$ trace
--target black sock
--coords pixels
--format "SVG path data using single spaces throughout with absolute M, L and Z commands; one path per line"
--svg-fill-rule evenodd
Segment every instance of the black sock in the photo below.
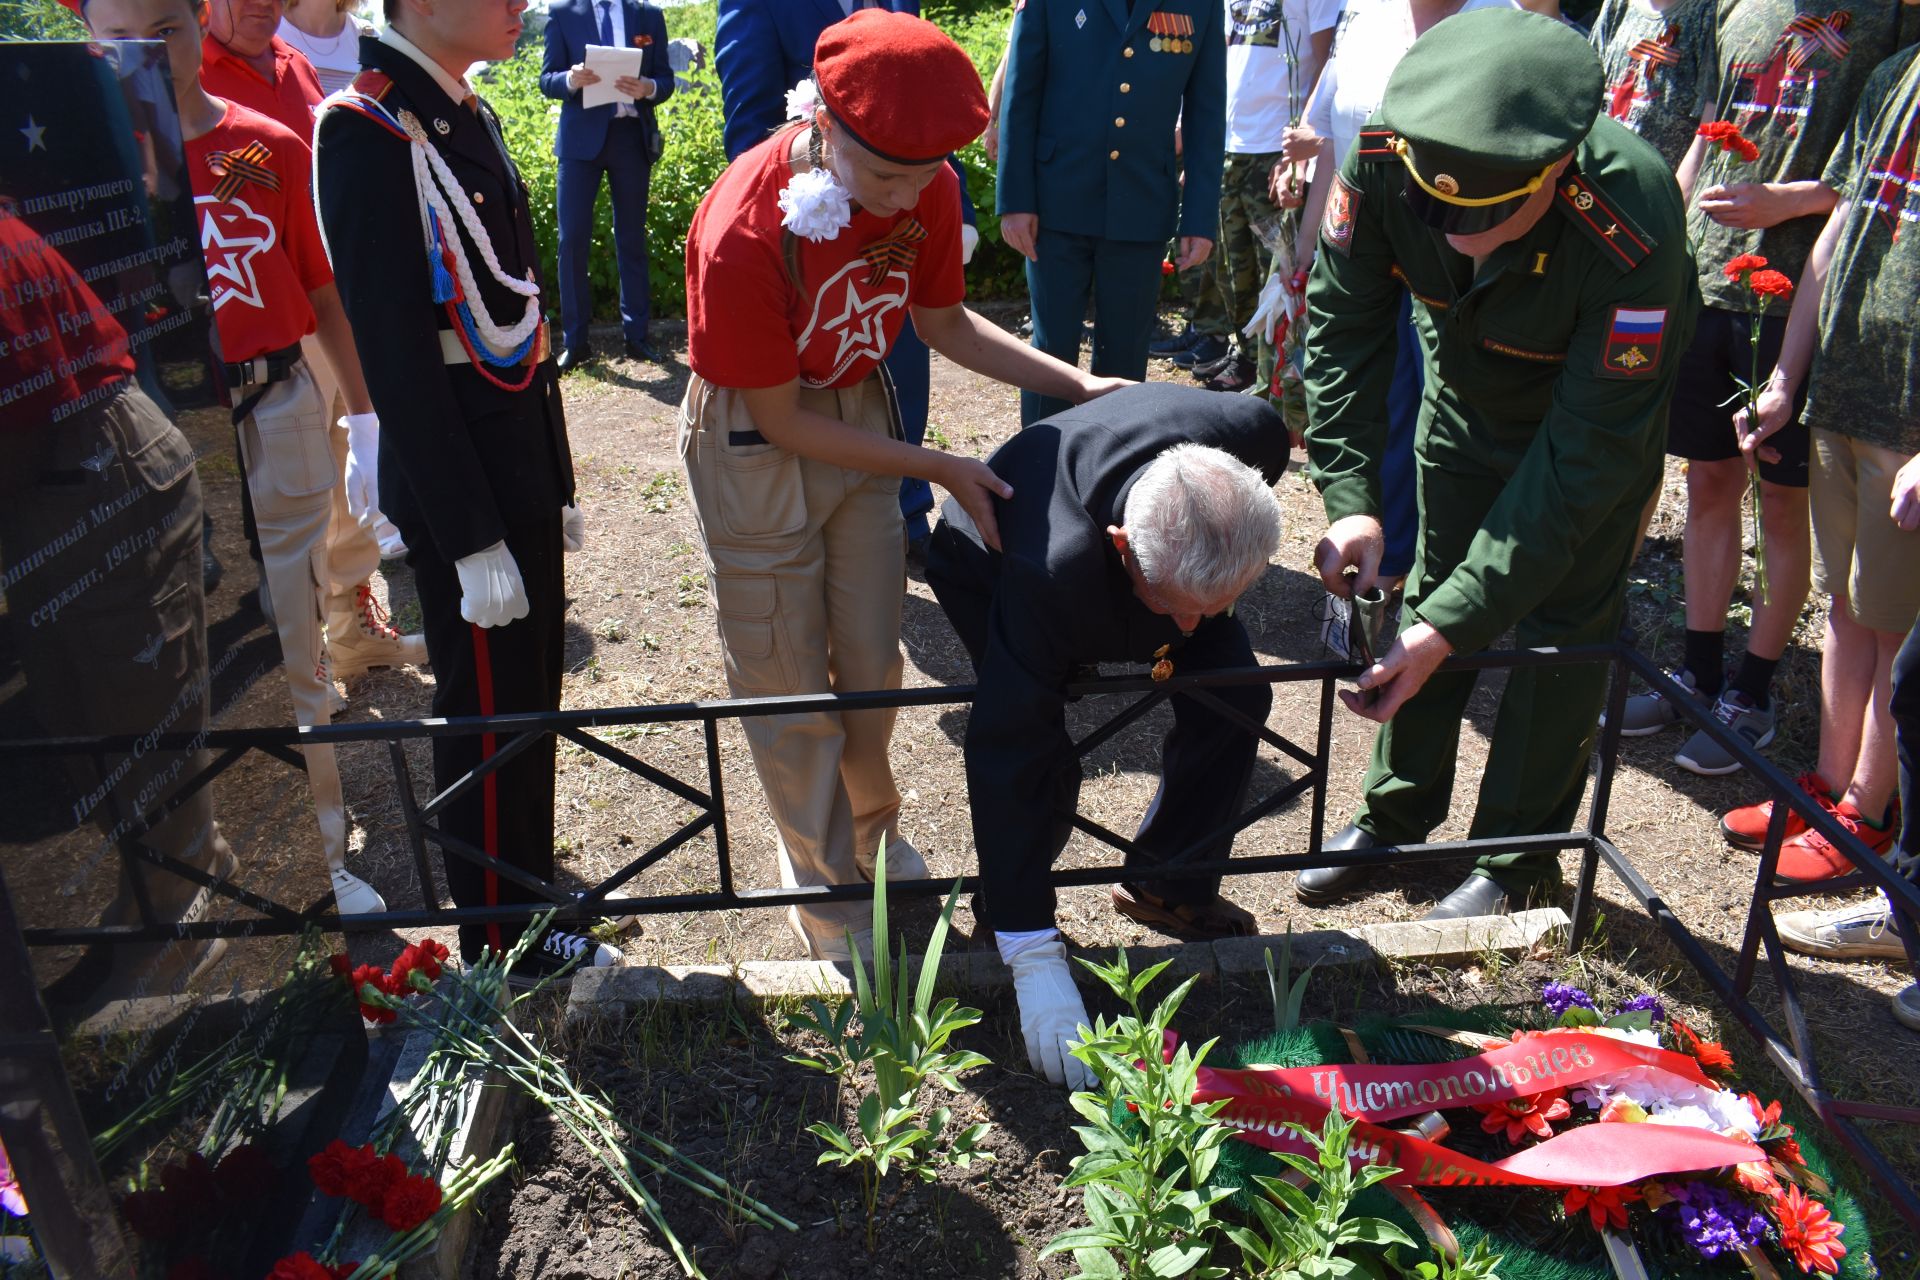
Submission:
M 1746 696 L 1756 708 L 1765 709 L 1769 704 L 1768 689 L 1780 659 L 1771 660 L 1758 657 L 1750 651 L 1744 654 L 1738 670 L 1731 683 L 1731 687 Z
M 1689 629 L 1684 632 L 1684 669 L 1693 676 L 1699 691 L 1710 698 L 1719 693 L 1725 681 L 1724 670 L 1724 630 L 1700 631 Z

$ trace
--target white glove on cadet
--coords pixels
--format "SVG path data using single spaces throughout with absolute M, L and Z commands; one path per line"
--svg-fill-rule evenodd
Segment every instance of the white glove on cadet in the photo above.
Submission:
M 582 550 L 584 543 L 584 517 L 582 511 L 575 505 L 564 505 L 561 509 L 562 520 L 563 548 L 566 553 L 573 553 Z
M 455 561 L 462 594 L 461 615 L 469 622 L 484 628 L 504 625 L 529 616 L 530 609 L 522 577 L 512 554 L 503 541 Z
M 378 508 L 378 453 L 379 421 L 376 414 L 349 414 L 339 420 L 339 426 L 348 432 L 348 449 L 344 479 L 348 512 L 363 526 L 370 528 L 380 518 Z
M 1285 283 L 1278 271 L 1270 274 L 1260 293 L 1253 316 L 1242 332 L 1245 336 L 1257 337 L 1271 343 L 1277 323 L 1286 311 L 1285 296 Z
M 1054 1084 L 1065 1084 L 1075 1090 L 1091 1089 L 1094 1079 L 1086 1065 L 1066 1051 L 1066 1042 L 1078 1039 L 1077 1028 L 1088 1021 L 1085 1008 L 1075 986 L 1063 944 L 1058 939 L 1024 949 L 1009 960 L 1027 1049 L 1031 1066 Z
M 979 234 L 977 228 L 963 222 L 961 229 L 962 259 L 963 265 L 971 262 L 976 252 L 979 241 Z

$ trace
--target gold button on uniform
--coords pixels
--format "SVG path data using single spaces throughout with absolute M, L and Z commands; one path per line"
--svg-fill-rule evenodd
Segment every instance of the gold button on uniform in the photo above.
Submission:
M 1116 160 L 1120 157 L 1120 153 L 1117 149 L 1110 151 L 1110 160 Z
M 1124 117 L 1116 117 L 1114 122 L 1116 127 L 1125 127 L 1126 122 Z
M 1132 58 L 1135 52 L 1133 47 L 1129 46 L 1123 49 L 1123 57 L 1128 58 Z
M 472 196 L 473 203 L 477 205 L 483 204 L 485 198 L 483 192 L 475 191 Z
M 1124 94 L 1130 93 L 1130 84 L 1126 82 L 1122 82 L 1119 87 L 1120 92 Z

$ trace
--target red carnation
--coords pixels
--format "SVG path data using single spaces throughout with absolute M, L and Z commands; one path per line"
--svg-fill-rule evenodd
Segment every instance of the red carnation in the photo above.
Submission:
M 1682 1040 L 1687 1050 L 1700 1064 L 1704 1069 L 1714 1071 L 1731 1071 L 1734 1066 L 1734 1059 L 1719 1042 L 1702 1040 L 1680 1017 L 1674 1016 L 1669 1019 L 1670 1024 Z
M 345 1196 L 350 1185 L 358 1152 L 342 1140 L 336 1138 L 326 1148 L 310 1157 L 307 1162 L 310 1175 L 317 1189 L 328 1196 Z
M 1789 297 L 1794 287 L 1792 280 L 1784 274 L 1776 270 L 1766 269 L 1754 272 L 1748 279 L 1748 288 L 1757 295 L 1763 297 Z
M 442 1204 L 442 1190 L 433 1178 L 426 1176 L 406 1176 L 400 1178 L 387 1190 L 381 1209 L 382 1220 L 395 1231 L 410 1231 L 434 1215 Z
M 376 1216 L 381 1213 L 385 1198 L 391 1189 L 407 1178 L 406 1165 L 396 1156 L 389 1154 L 367 1160 L 355 1171 L 346 1194 Z M 372 1149 L 370 1144 L 361 1149 L 370 1156 Z
M 367 988 L 371 987 L 374 992 L 389 995 L 395 994 L 390 974 L 376 965 L 364 964 L 353 970 L 350 980 L 359 1002 L 362 1015 L 365 1020 L 376 1023 L 390 1023 L 396 1020 L 397 1015 L 394 1010 L 369 1000 Z
M 1174 263 L 1169 260 L 1163 260 L 1161 267 L 1162 277 L 1174 274 L 1176 268 Z
M 349 977 L 353 967 L 350 956 L 344 952 L 332 954 L 329 958 L 329 966 L 332 973 L 343 978 Z
M 1780 1229 L 1780 1244 L 1805 1273 L 1837 1274 L 1840 1260 L 1848 1251 L 1838 1240 L 1845 1227 L 1833 1221 L 1827 1207 L 1808 1197 L 1796 1186 L 1789 1186 L 1784 1193 L 1774 1199 L 1771 1206 Z
M 334 1271 L 315 1260 L 305 1250 L 278 1260 L 266 1280 L 334 1280 Z
M 1768 261 L 1764 256 L 1756 254 L 1740 254 L 1724 265 L 1722 269 L 1724 275 L 1728 280 L 1738 283 L 1746 273 L 1767 267 Z
M 273 1163 L 259 1147 L 253 1144 L 242 1144 L 229 1152 L 214 1170 L 214 1177 L 222 1195 L 228 1202 L 243 1204 L 257 1202 L 271 1193 L 277 1172 Z
M 166 1241 L 176 1236 L 185 1224 L 185 1218 L 175 1210 L 175 1198 L 163 1190 L 144 1190 L 131 1193 L 121 1201 L 121 1211 L 129 1226 L 136 1236 L 149 1241 Z
M 1737 155 L 1742 162 L 1751 163 L 1759 158 L 1760 150 L 1756 144 L 1744 137 L 1736 137 L 1732 142 L 1733 153 Z
M 1745 138 L 1736 124 L 1728 121 L 1714 121 L 1699 126 L 1696 133 L 1725 152 L 1737 155 L 1741 160 L 1749 162 L 1758 158 L 1759 152 L 1758 146 Z
M 1563 1199 L 1563 1206 L 1570 1219 L 1584 1210 L 1588 1215 L 1594 1230 L 1601 1231 L 1610 1226 L 1619 1231 L 1627 1227 L 1627 1204 L 1640 1200 L 1643 1194 L 1631 1185 L 1600 1188 L 1575 1187 L 1568 1190 Z

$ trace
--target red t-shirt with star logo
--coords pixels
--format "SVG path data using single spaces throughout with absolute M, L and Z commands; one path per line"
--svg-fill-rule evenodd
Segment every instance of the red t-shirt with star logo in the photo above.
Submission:
M 811 387 L 849 387 L 869 375 L 891 347 L 912 305 L 933 308 L 958 305 L 964 297 L 958 181 L 944 165 L 912 208 L 884 218 L 856 208 L 850 224 L 831 240 L 816 242 L 793 236 L 799 287 L 788 270 L 778 197 L 793 175 L 785 159 L 794 133 L 786 129 L 737 158 L 701 202 L 686 240 L 690 366 L 715 386 L 745 389 L 778 386 L 796 379 Z
M 184 145 L 223 360 L 236 363 L 295 344 L 317 327 L 308 292 L 331 283 L 333 278 L 320 236 L 310 188 L 311 154 L 307 144 L 281 124 L 240 104 L 228 102 L 219 125 Z

